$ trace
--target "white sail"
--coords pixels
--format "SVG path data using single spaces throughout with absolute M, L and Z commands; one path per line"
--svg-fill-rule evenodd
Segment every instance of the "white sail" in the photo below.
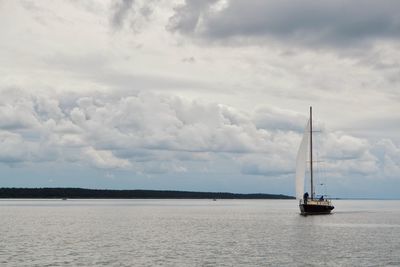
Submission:
M 306 168 L 308 154 L 310 135 L 309 129 L 310 125 L 309 124 L 309 120 L 305 129 L 304 133 L 298 152 L 297 156 L 296 169 L 296 199 L 300 199 L 303 197 L 304 191 L 304 184 Z

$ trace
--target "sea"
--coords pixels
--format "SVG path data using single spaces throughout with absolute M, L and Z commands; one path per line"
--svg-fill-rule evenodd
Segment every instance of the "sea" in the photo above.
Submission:
M 95 200 L 20 200 L 2 199 L 0 203 L 0 266 L 265 266 L 400 266 L 400 200 L 334 200 L 335 210 L 331 215 L 300 216 L 297 200 Z

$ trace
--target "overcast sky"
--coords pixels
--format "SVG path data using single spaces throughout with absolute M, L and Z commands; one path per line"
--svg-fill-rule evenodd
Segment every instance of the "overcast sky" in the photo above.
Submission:
M 85 0 L 55 1 L 0 1 L 0 187 L 76 187 L 132 189 L 168 189 L 214 191 L 280 193 L 294 195 L 295 158 L 307 119 L 309 106 L 313 105 L 317 134 L 316 153 L 321 162 L 319 183 L 328 184 L 327 188 L 317 190 L 339 197 L 371 197 L 400 198 L 400 3 L 396 0 L 362 0 L 344 1 L 232 0 L 174 1 L 152 0 L 98 1 Z

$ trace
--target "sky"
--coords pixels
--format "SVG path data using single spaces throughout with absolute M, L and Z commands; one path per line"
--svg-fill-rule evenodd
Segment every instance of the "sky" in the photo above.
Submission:
M 283 0 L 188 0 L 184 1 L 146 0 L 103 1 L 81 0 L 58 1 L 0 0 L 0 187 L 71 187 L 125 189 L 155 189 L 249 193 L 295 194 L 294 176 L 297 152 L 308 117 L 309 106 L 313 106 L 315 133 L 315 154 L 318 160 L 317 191 L 336 197 L 400 198 L 400 3 L 396 0 L 355 0 L 351 1 Z

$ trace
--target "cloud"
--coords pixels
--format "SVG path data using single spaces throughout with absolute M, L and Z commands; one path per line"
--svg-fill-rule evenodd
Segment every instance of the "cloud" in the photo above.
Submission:
M 308 0 L 298 1 L 280 0 L 266 1 L 260 0 L 242 1 L 238 0 L 224 1 L 204 1 L 186 0 L 184 4 L 176 8 L 167 28 L 171 31 L 216 41 L 233 39 L 264 38 L 286 42 L 288 41 L 303 45 L 320 46 L 332 46 L 349 47 L 380 39 L 391 39 L 398 40 L 400 36 L 400 8 L 396 0 L 386 0 L 377 2 L 372 0 L 339 1 L 324 1 Z
M 392 140 L 388 139 L 383 139 L 378 141 L 376 145 L 373 149 L 374 154 L 378 156 L 380 160 L 381 167 L 385 176 L 387 177 L 398 178 L 400 171 L 400 146 L 396 146 Z
M 274 154 L 270 154 L 262 155 L 257 154 L 255 155 L 246 155 L 237 159 L 240 163 L 242 173 L 252 175 L 277 176 L 288 174 L 293 174 L 293 160 L 288 160 L 293 155 L 277 154 L 279 153 Z
M 180 61 L 187 63 L 195 63 L 196 61 L 194 57 L 186 57 L 188 58 L 184 58 Z
M 153 12 L 153 3 L 155 0 L 150 1 L 126 0 L 117 0 L 112 2 L 112 11 L 110 21 L 111 26 L 115 29 L 119 29 L 123 28 L 125 24 L 128 24 L 131 29 L 137 32 L 144 26 L 145 22 L 149 20 Z
M 307 118 L 304 114 L 300 114 L 289 110 L 283 110 L 278 108 L 268 107 L 260 107 L 255 110 L 254 119 L 255 123 L 258 128 L 270 129 L 274 129 L 286 131 L 293 130 L 291 131 L 303 132 Z
M 7 116 L 0 117 L 3 137 L 2 153 L 10 158 L 2 157 L 3 162 L 60 161 L 79 162 L 98 168 L 117 168 L 156 173 L 163 171 L 184 172 L 188 161 L 203 162 L 210 159 L 209 153 L 217 155 L 236 155 L 252 153 L 271 153 L 277 151 L 282 147 L 287 148 L 283 143 L 294 143 L 281 137 L 282 133 L 270 133 L 265 129 L 257 129 L 251 116 L 227 106 L 188 100 L 182 98 L 141 92 L 136 95 L 118 97 L 112 94 L 100 95 L 78 96 L 72 101 L 63 99 L 70 97 L 62 94 L 34 94 L 21 90 L 14 90 L 13 94 L 5 94 L 0 109 L 5 109 L 10 104 L 14 112 L 9 112 Z M 18 121 L 22 111 L 27 122 L 17 124 L 25 127 L 9 127 L 11 121 Z M 289 139 L 295 140 L 299 137 L 288 134 Z M 8 153 L 11 150 L 19 153 Z
M 321 146 L 324 153 L 323 157 L 333 159 L 353 159 L 360 158 L 364 153 L 370 149 L 370 145 L 366 139 L 362 139 L 358 138 L 339 132 L 332 133 L 327 133 L 321 142 Z
M 110 169 L 114 168 L 123 169 L 127 168 L 131 165 L 128 160 L 115 157 L 111 151 L 103 150 L 96 150 L 92 147 L 88 147 L 83 150 L 83 154 L 84 158 L 86 156 L 89 161 L 96 167 L 103 169 Z
M 4 163 L 11 164 L 19 163 L 25 161 L 31 160 L 30 154 L 33 148 L 31 143 L 26 142 L 20 135 L 9 132 L 1 131 L 0 134 L 0 143 L 1 147 L 0 152 L 0 161 Z
M 115 1 L 114 6 L 114 11 L 111 18 L 111 24 L 115 27 L 117 28 L 121 27 L 132 6 L 134 4 L 134 0 L 123 0 L 119 1 Z
M 307 116 L 291 111 L 264 106 L 248 113 L 223 105 L 192 100 L 169 95 L 164 95 L 142 92 L 132 95 L 121 96 L 117 94 L 89 94 L 75 95 L 72 100 L 70 95 L 42 93 L 32 94 L 23 90 L 14 90 L 9 94 L 4 94 L 0 103 L 0 110 L 12 109 L 6 116 L 0 116 L 0 161 L 8 165 L 36 162 L 67 162 L 87 165 L 93 168 L 130 170 L 141 174 L 182 173 L 195 170 L 202 171 L 208 163 L 224 161 L 241 169 L 243 174 L 271 176 L 293 174 L 296 154 Z M 341 132 L 321 133 L 321 143 L 315 143 L 319 155 L 326 160 L 326 168 L 329 174 L 335 176 L 362 175 L 377 175 L 381 169 L 389 178 L 400 174 L 400 148 L 391 140 L 382 140 L 374 144 L 365 139 L 358 138 Z
M 185 34 L 189 34 L 194 33 L 197 31 L 200 21 L 200 19 L 204 12 L 208 11 L 211 7 L 211 6 L 217 2 L 217 0 L 208 0 L 204 1 L 187 1 L 182 5 L 175 8 L 175 14 L 171 17 L 167 26 L 167 29 L 171 31 L 178 31 Z
M 37 118 L 33 115 L 35 114 L 34 109 L 35 108 L 29 100 L 25 99 L 13 99 L 13 101 L 7 101 L 4 97 L 0 101 L 1 105 L 0 106 L 0 127 L 3 129 L 7 129 L 12 130 L 28 128 L 34 127 L 38 125 Z M 9 93 L 9 91 L 4 93 Z

